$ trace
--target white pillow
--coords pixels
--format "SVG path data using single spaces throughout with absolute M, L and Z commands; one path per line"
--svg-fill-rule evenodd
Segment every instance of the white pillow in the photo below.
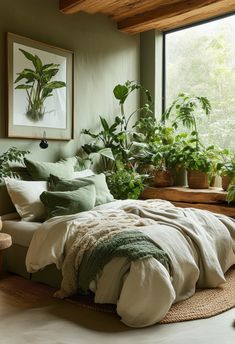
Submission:
M 78 171 L 74 171 L 73 174 L 73 179 L 85 178 L 86 177 L 93 176 L 94 174 L 94 172 L 90 169 L 86 169 L 84 170 Z
M 47 191 L 47 181 L 26 181 L 10 178 L 6 177 L 8 178 L 4 178 L 7 189 L 12 202 L 21 218 L 25 221 L 40 221 L 46 219 L 46 212 L 43 204 L 40 199 L 40 195 L 43 191 Z

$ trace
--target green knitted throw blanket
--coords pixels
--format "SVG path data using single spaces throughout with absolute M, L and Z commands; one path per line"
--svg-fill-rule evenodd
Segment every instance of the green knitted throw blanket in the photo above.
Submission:
M 81 264 L 78 271 L 78 288 L 81 293 L 87 293 L 88 291 L 90 282 L 95 279 L 98 273 L 102 271 L 103 267 L 114 257 L 127 257 L 129 261 L 133 261 L 146 258 L 153 257 L 163 264 L 171 275 L 171 264 L 169 256 L 162 249 L 159 245 L 154 242 L 151 238 L 139 231 L 131 230 L 116 234 L 108 240 L 100 243 L 92 250 L 86 252 L 83 257 Z

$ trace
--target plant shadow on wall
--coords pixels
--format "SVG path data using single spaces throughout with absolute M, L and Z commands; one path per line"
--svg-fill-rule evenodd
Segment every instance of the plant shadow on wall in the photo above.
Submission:
M 36 122 L 42 119 L 45 114 L 45 110 L 44 103 L 47 98 L 51 97 L 54 89 L 64 87 L 66 86 L 65 82 L 61 81 L 50 81 L 58 73 L 59 69 L 59 64 L 52 63 L 43 65 L 42 61 L 36 54 L 34 55 L 22 49 L 19 49 L 27 60 L 31 61 L 34 69 L 24 68 L 21 72 L 17 73 L 18 77 L 16 78 L 15 83 L 16 84 L 22 80 L 26 81 L 25 82 L 16 86 L 15 89 L 24 90 L 27 94 L 27 100 L 28 102 L 26 111 L 26 115 L 30 121 Z
M 120 115 L 116 117 L 113 123 L 109 124 L 104 117 L 100 117 L 101 130 L 97 133 L 85 129 L 82 133 L 89 136 L 93 141 L 83 146 L 84 151 L 90 156 L 94 154 L 101 154 L 108 185 L 115 198 L 120 199 L 139 197 L 146 184 L 150 184 L 159 187 L 173 185 L 175 176 L 179 170 L 187 169 L 188 183 L 191 188 L 208 188 L 216 175 L 220 175 L 225 165 L 224 156 L 228 159 L 231 155 L 227 150 L 223 150 L 213 145 L 206 148 L 201 141 L 197 126 L 197 122 L 201 116 L 209 116 L 211 109 L 210 101 L 205 97 L 201 97 L 180 93 L 169 108 L 163 113 L 160 120 L 156 119 L 152 111 L 152 99 L 149 91 L 132 81 L 128 81 L 124 84 L 116 86 L 113 91 L 114 97 L 119 101 Z M 146 98 L 146 103 L 129 114 L 125 113 L 125 105 L 127 98 L 135 91 L 143 92 Z M 135 114 L 139 117 L 132 126 L 130 121 Z M 186 129 L 182 132 L 178 131 L 180 126 Z

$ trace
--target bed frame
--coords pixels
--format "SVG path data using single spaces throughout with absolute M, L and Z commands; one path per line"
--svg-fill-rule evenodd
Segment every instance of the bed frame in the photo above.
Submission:
M 4 270 L 8 272 L 17 274 L 27 279 L 29 279 L 49 285 L 56 288 L 60 287 L 60 285 L 62 278 L 61 272 L 58 270 L 54 264 L 47 267 L 41 271 L 34 274 L 29 274 L 26 270 L 25 264 L 25 260 L 28 248 L 14 243 L 11 247 L 4 251 Z M 0 216 L 16 212 L 14 205 L 12 203 L 7 191 L 6 186 L 2 184 L 0 187 Z

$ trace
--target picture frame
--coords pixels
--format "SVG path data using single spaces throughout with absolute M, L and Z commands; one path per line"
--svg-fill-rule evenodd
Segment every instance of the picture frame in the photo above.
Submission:
M 73 138 L 73 97 L 74 87 L 73 83 L 74 53 L 71 51 L 57 47 L 8 32 L 6 33 L 7 50 L 7 102 L 8 106 L 7 137 L 16 138 L 44 139 L 61 140 L 69 140 Z

